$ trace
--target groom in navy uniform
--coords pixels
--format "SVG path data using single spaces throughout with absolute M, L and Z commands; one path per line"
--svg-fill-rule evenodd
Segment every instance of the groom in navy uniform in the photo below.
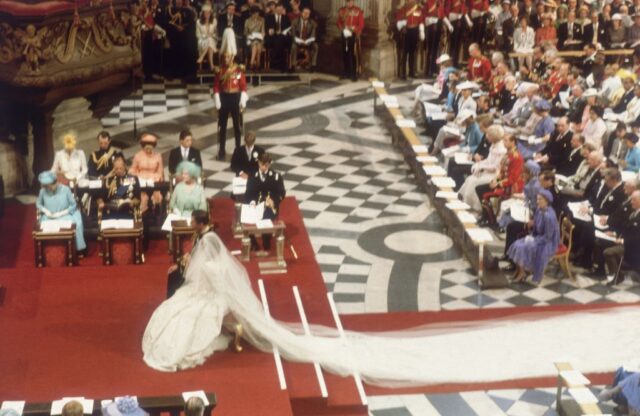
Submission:
M 286 192 L 284 186 L 283 178 L 281 174 L 270 169 L 272 161 L 271 157 L 268 153 L 264 153 L 258 157 L 258 170 L 254 175 L 249 177 L 247 184 L 245 195 L 245 201 L 249 201 L 251 205 L 262 203 L 265 204 L 263 219 L 274 219 L 278 216 L 280 202 L 284 199 Z M 270 249 L 271 235 L 265 234 L 262 237 L 264 251 Z M 252 239 L 252 245 L 255 249 L 257 245 L 256 241 Z
M 172 265 L 168 270 L 167 293 L 167 298 L 170 298 L 181 286 L 185 280 L 184 276 L 191 257 L 191 253 L 185 253 L 177 264 Z M 200 210 L 195 210 L 192 212 L 191 225 L 195 230 L 191 252 L 194 252 L 197 248 L 198 243 L 202 240 L 203 236 L 208 233 L 213 231 L 209 224 L 209 218 L 207 212 Z

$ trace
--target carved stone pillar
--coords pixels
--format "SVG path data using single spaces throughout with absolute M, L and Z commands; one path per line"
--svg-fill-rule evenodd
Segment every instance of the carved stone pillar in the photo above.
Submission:
M 77 136 L 77 148 L 82 150 L 87 154 L 95 149 L 97 135 L 102 129 L 102 124 L 98 119 L 93 117 L 89 101 L 83 97 L 78 97 L 64 100 L 58 105 L 53 113 L 53 141 L 55 149 L 62 149 L 61 141 L 64 135 L 71 132 Z
M 398 0 L 355 0 L 354 3 L 364 11 L 365 19 L 365 27 L 361 39 L 363 76 L 375 76 L 384 80 L 392 79 L 396 74 L 396 52 L 395 43 L 392 38 L 391 26 L 393 22 L 393 11 Z M 339 10 L 347 3 L 343 0 L 329 0 L 316 6 L 316 11 L 321 15 L 326 17 L 326 25 L 324 41 L 330 49 L 331 54 L 322 58 L 330 64 L 323 67 L 331 72 L 342 71 L 342 65 L 336 65 L 336 60 L 341 60 L 342 52 L 340 47 L 341 35 L 336 24 Z M 328 50 L 325 54 L 329 54 Z

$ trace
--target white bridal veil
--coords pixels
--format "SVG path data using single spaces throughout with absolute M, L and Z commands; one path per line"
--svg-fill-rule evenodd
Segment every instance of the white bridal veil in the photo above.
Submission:
M 284 358 L 292 361 L 317 362 L 330 372 L 342 375 L 357 373 L 368 383 L 388 387 L 462 382 L 469 383 L 547 376 L 555 374 L 554 361 L 569 360 L 583 372 L 594 373 L 612 371 L 621 364 L 640 356 L 640 307 L 623 307 L 594 312 L 572 313 L 540 319 L 523 316 L 513 319 L 488 322 L 438 325 L 384 333 L 368 334 L 347 331 L 345 339 L 339 338 L 335 329 L 311 325 L 312 336 L 303 335 L 300 326 L 265 318 L 261 303 L 253 291 L 245 268 L 228 251 L 215 233 L 208 233 L 194 252 L 186 274 L 186 282 L 171 298 L 163 302 L 154 313 L 146 329 L 142 344 L 145 363 L 159 371 L 174 371 L 199 365 L 215 351 L 225 349 L 230 341 L 221 331 L 224 323 L 236 320 L 244 325 L 245 339 L 261 351 L 269 352 L 275 344 Z

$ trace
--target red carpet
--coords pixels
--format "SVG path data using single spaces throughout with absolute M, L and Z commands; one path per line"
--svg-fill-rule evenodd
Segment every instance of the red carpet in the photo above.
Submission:
M 166 374 L 149 369 L 141 358 L 141 337 L 150 315 L 164 297 L 167 267 L 170 261 L 165 240 L 153 242 L 146 254 L 146 265 L 103 267 L 94 252 L 77 267 L 36 269 L 33 264 L 33 246 L 30 233 L 35 216 L 33 207 L 9 205 L 0 226 L 0 285 L 7 287 L 4 302 L 0 309 L 0 374 L 4 375 L 0 388 L 0 400 L 46 401 L 66 396 L 83 395 L 88 397 L 103 398 L 129 394 L 142 396 L 171 395 L 188 390 L 203 389 L 217 393 L 219 404 L 215 414 L 229 415 L 346 414 L 367 414 L 359 401 L 353 380 L 325 374 L 329 396 L 326 400 L 321 398 L 317 380 L 310 364 L 284 363 L 288 391 L 280 391 L 272 355 L 261 353 L 247 347 L 243 353 L 226 352 L 216 354 L 201 367 L 183 372 Z M 291 287 L 299 287 L 306 313 L 311 323 L 333 326 L 324 283 L 295 199 L 287 198 L 283 204 L 280 217 L 287 223 L 285 257 L 288 264 L 288 274 L 263 276 L 272 314 L 277 319 L 300 322 Z M 398 313 L 341 316 L 346 329 L 365 331 L 389 330 L 440 322 L 493 319 L 533 311 L 562 313 L 567 310 L 605 308 L 613 305 L 474 310 L 428 313 Z M 554 378 L 495 383 L 443 385 L 414 389 L 383 389 L 367 386 L 368 394 L 396 394 L 408 392 L 444 392 L 503 388 L 554 386 Z M 217 225 L 217 232 L 231 250 L 240 249 L 240 242 L 231 238 L 232 200 L 216 199 L 212 205 L 212 219 Z M 256 289 L 259 276 L 256 261 L 246 264 Z M 604 383 L 610 380 L 609 374 L 591 376 L 593 383 Z M 290 245 L 295 247 L 299 259 L 293 257 Z

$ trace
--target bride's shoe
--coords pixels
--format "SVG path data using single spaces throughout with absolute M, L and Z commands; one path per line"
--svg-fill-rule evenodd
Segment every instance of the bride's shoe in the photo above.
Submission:
M 235 333 L 234 344 L 235 351 L 238 352 L 242 352 L 243 348 L 241 344 L 241 340 L 243 335 L 243 328 L 242 324 L 238 323 L 234 326 Z

